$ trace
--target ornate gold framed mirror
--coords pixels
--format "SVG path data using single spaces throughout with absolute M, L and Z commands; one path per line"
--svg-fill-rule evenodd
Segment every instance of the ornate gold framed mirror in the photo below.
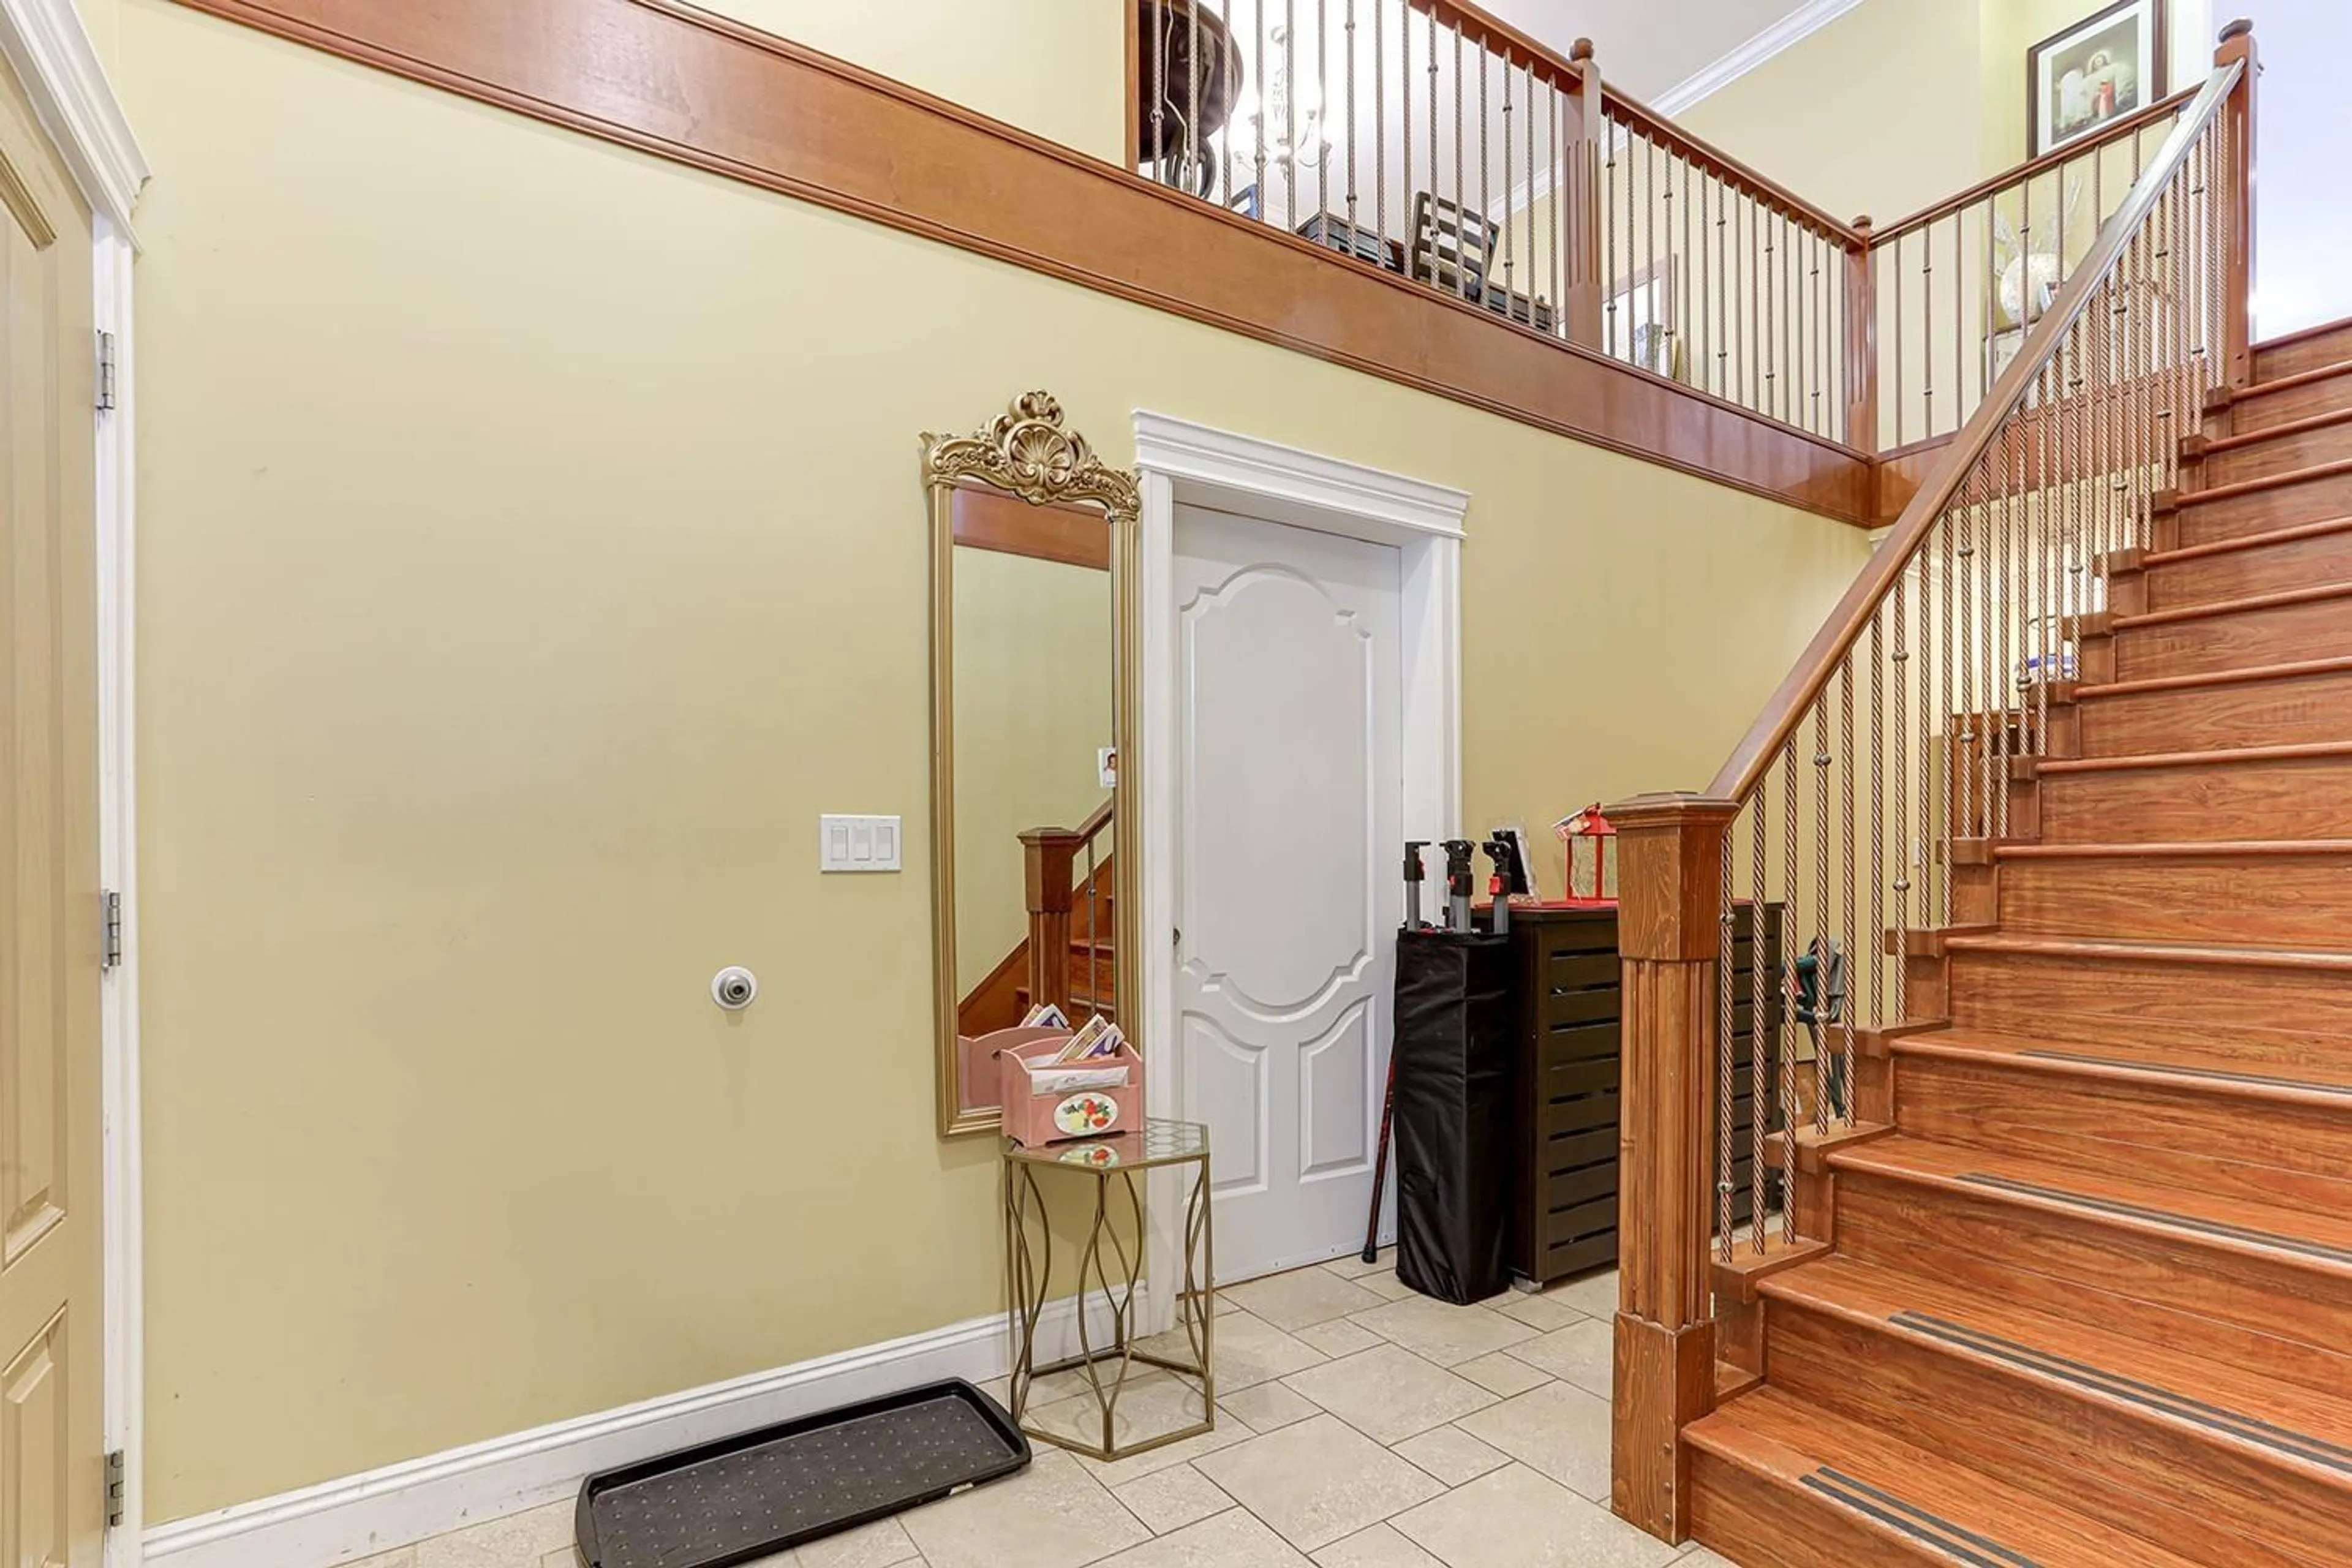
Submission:
M 1120 1004 L 1136 994 L 1137 869 L 1133 789 L 1119 787 L 1135 761 L 1139 490 L 1136 476 L 1103 464 L 1045 391 L 1021 395 L 1004 415 L 970 437 L 923 436 L 922 472 L 931 527 L 931 819 L 934 979 L 939 1127 L 943 1138 L 991 1131 L 998 1126 L 992 1036 L 1019 1026 L 1034 1006 L 1052 1002 L 1076 1025 L 1099 1009 L 1135 1038 L 1139 1032 Z

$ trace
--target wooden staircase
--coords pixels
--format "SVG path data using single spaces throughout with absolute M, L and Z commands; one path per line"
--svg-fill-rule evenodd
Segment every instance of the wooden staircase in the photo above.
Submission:
M 2252 386 L 2210 401 L 2204 432 L 2183 442 L 2180 489 L 2157 498 L 2151 548 L 2107 559 L 2108 610 L 2081 624 L 2080 683 L 2053 693 L 2048 754 L 2012 764 L 2008 837 L 1960 847 L 1951 927 L 1905 940 L 1913 1018 L 1862 1042 L 1892 1118 L 1782 1152 L 1799 1169 L 1795 1215 L 1822 1247 L 1776 1246 L 1764 1260 L 1716 1270 L 1725 1385 L 1762 1381 L 1685 1427 L 1692 1531 L 1741 1564 L 2241 1565 L 2352 1563 L 2352 322 L 2261 346 Z

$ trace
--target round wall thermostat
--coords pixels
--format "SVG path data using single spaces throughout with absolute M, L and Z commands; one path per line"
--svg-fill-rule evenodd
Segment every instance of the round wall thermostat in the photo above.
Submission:
M 749 1006 L 758 994 L 758 983 L 755 975 L 748 969 L 739 966 L 730 966 L 718 973 L 711 984 L 711 996 L 718 1005 L 728 1011 L 740 1011 Z

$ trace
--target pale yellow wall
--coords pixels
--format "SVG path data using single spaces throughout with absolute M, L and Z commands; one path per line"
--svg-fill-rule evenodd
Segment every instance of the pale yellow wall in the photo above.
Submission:
M 1109 574 L 1105 571 L 987 550 L 959 546 L 953 552 L 957 958 L 959 994 L 967 994 L 1025 938 L 1024 858 L 1018 834 L 1040 826 L 1076 827 L 1108 797 L 1098 781 L 1097 752 L 1113 736 L 1113 609 Z
M 993 0 L 990 3 L 903 0 L 708 0 L 707 8 L 834 55 L 1110 162 L 1125 156 L 1126 5 L 1097 0 Z
M 1704 784 L 1865 552 L 1859 531 L 1295 355 L 391 79 L 157 0 L 123 0 L 120 87 L 158 174 L 140 210 L 139 754 L 146 1129 L 148 1510 L 159 1522 L 583 1412 L 971 1317 L 1000 1301 L 993 1150 L 934 1139 L 927 888 L 926 519 L 917 481 L 916 433 L 982 425 L 1018 390 L 1048 386 L 1112 461 L 1131 459 L 1130 411 L 1152 407 L 1471 489 L 1465 567 L 1467 820 L 1542 823 L 1591 798 Z M 814 822 L 826 810 L 904 813 L 905 875 L 820 878 Z M 709 976 L 730 962 L 761 973 L 763 1000 L 733 1019 L 711 1007 Z
M 1862 4 L 1685 111 L 1678 123 L 1843 218 L 1867 212 L 1885 223 L 1972 184 L 1981 174 L 1980 23 L 1975 0 L 1863 0 Z

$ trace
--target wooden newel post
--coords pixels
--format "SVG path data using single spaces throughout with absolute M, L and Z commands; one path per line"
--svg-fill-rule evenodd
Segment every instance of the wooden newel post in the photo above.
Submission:
M 1602 81 L 1590 38 L 1578 38 L 1571 47 L 1571 62 L 1580 72 L 1580 83 L 1567 110 L 1571 136 L 1567 152 L 1564 189 L 1559 194 L 1557 216 L 1565 263 L 1563 321 L 1569 342 L 1588 347 L 1601 348 L 1605 287 L 1602 240 L 1604 216 L 1601 170 L 1609 140 Z
M 1077 852 L 1085 841 L 1085 834 L 1061 828 L 1036 828 L 1020 834 L 1024 852 L 1024 890 L 1028 916 L 1028 984 L 1032 1007 L 1051 1004 L 1067 1015 L 1071 1005 L 1070 987 L 1074 868 Z
M 1859 245 L 1846 252 L 1845 276 L 1847 424 L 1845 444 L 1874 456 L 1879 450 L 1878 417 L 1879 406 L 1877 334 L 1878 314 L 1872 259 L 1872 220 L 1867 215 L 1855 217 L 1852 226 L 1859 237 Z
M 1709 1255 L 1715 1161 L 1714 1071 L 1717 1056 L 1717 966 L 1721 952 L 1722 847 L 1738 808 L 1731 802 L 1688 795 L 1650 795 L 1608 808 L 1619 833 L 1622 961 L 1620 1303 L 1614 1324 L 1612 1504 L 1616 1514 L 1664 1541 L 1679 1543 L 1689 1536 L 1688 1460 L 1678 1431 L 1713 1408 L 1717 1357 Z
M 2241 390 L 2253 384 L 2255 321 L 2252 311 L 2256 284 L 2256 91 L 2261 65 L 2250 20 L 2232 20 L 2221 32 L 2215 59 L 2219 68 L 2242 58 L 2246 68 L 2221 114 L 2225 165 L 2222 219 L 2226 260 L 2223 281 L 2227 319 L 2226 363 L 2221 368 L 2227 385 Z

